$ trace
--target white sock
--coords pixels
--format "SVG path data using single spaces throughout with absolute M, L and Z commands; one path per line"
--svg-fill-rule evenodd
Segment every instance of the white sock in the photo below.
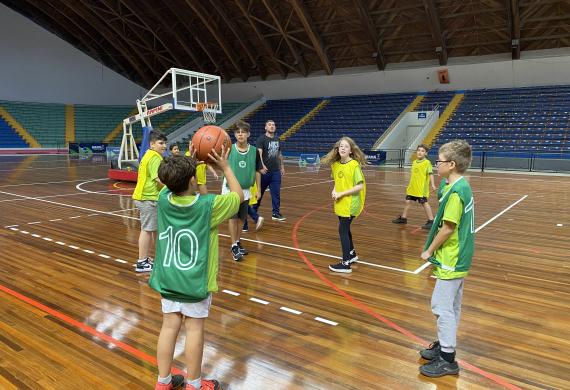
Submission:
M 199 378 L 186 382 L 191 385 L 196 389 L 200 389 L 201 387 L 201 379 L 199 376 Z
M 158 383 L 163 384 L 169 384 L 172 380 L 172 376 L 170 373 L 168 376 L 164 378 L 158 377 Z

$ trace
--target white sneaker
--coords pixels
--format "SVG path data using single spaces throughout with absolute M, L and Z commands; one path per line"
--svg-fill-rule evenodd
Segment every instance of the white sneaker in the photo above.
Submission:
M 258 216 L 258 221 L 257 221 L 255 230 L 257 231 L 261 229 L 263 225 L 264 221 L 264 218 L 260 216 L 259 218 Z

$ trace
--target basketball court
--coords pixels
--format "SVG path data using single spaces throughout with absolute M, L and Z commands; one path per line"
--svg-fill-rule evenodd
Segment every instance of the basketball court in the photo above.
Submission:
M 361 260 L 348 275 L 332 274 L 327 266 L 338 261 L 340 252 L 336 217 L 332 211 L 330 171 L 323 167 L 316 170 L 287 163 L 281 194 L 285 223 L 270 221 L 270 201 L 266 195 L 260 210 L 267 222 L 261 231 L 245 233 L 242 240 L 251 253 L 240 263 L 232 261 L 226 223 L 220 226 L 220 290 L 214 299 L 206 330 L 203 372 L 222 381 L 223 389 L 453 389 L 557 389 L 570 388 L 569 344 L 570 268 L 568 264 L 570 177 L 468 172 L 476 203 L 476 252 L 470 276 L 466 280 L 458 350 L 461 375 L 432 379 L 419 375 L 419 350 L 435 338 L 435 322 L 429 306 L 434 280 L 419 255 L 427 234 L 418 227 L 426 221 L 419 205 L 411 210 L 408 225 L 398 226 L 389 222 L 400 213 L 409 171 L 375 167 L 366 169 L 367 195 L 365 212 L 353 224 L 354 241 Z M 140 222 L 130 196 L 134 183 L 107 180 L 108 165 L 103 156 L 84 160 L 66 156 L 0 156 L 0 211 L 2 223 L 0 238 L 4 258 L 0 281 L 0 327 L 0 388 L 32 388 L 36 382 L 43 388 L 151 388 L 156 380 L 156 343 L 162 318 L 159 296 L 147 286 L 148 276 L 133 272 Z M 184 340 L 182 335 L 176 349 L 175 365 L 182 370 Z M 208 189 L 217 193 L 221 183 L 209 176 Z

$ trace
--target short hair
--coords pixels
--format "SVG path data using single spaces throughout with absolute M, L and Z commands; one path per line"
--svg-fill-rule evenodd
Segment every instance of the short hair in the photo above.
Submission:
M 234 129 L 234 132 L 236 132 L 239 130 L 245 131 L 249 133 L 251 128 L 250 124 L 244 121 L 240 120 L 241 121 L 238 121 Z
M 185 156 L 172 156 L 164 159 L 161 163 L 158 170 L 158 176 L 161 182 L 167 186 L 169 190 L 178 195 L 188 190 L 190 179 L 195 176 L 197 163 L 193 157 Z
M 178 143 L 174 143 L 169 146 L 169 150 L 171 151 L 175 148 L 173 147 L 178 147 L 180 150 L 180 147 Z
M 162 132 L 153 130 L 153 131 L 150 132 L 150 142 L 162 141 L 166 142 L 167 141 L 167 137 Z
M 271 122 L 275 124 L 274 120 L 270 119 L 268 119 L 265 124 L 267 125 L 270 121 Z
M 426 154 L 429 150 L 429 148 L 424 144 L 419 144 L 416 149 L 416 150 L 420 148 L 423 148 L 426 152 Z
M 439 149 L 439 153 L 445 156 L 446 160 L 453 161 L 455 162 L 458 173 L 464 173 L 470 166 L 472 159 L 472 147 L 464 140 L 454 140 L 443 145 Z

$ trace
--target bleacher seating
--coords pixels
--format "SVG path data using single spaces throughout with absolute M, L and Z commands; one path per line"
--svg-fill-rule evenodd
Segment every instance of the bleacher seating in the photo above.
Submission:
M 454 139 L 466 139 L 472 146 L 474 150 L 519 153 L 550 152 L 555 153 L 570 152 L 570 86 L 552 86 L 550 87 L 534 87 L 511 89 L 477 90 L 466 91 L 463 101 L 436 140 L 435 147 Z
M 425 96 L 419 107 L 414 111 L 421 111 L 423 110 L 430 111 L 439 104 L 439 112 L 442 113 L 446 108 L 449 103 L 453 98 L 456 92 L 452 91 L 429 91 Z
M 400 94 L 363 95 L 330 97 L 330 103 L 286 141 L 285 150 L 299 152 L 320 153 L 327 152 L 342 135 L 350 136 L 363 149 L 370 149 L 378 138 L 386 131 L 403 110 L 411 103 L 416 95 L 408 93 Z
M 0 101 L 0 105 L 13 116 L 15 120 L 21 124 L 31 136 L 35 138 L 44 148 L 57 147 L 65 147 L 65 106 L 61 104 L 30 103 L 24 102 Z
M 0 145 L 5 148 L 26 148 L 29 146 L 9 124 L 0 117 Z

